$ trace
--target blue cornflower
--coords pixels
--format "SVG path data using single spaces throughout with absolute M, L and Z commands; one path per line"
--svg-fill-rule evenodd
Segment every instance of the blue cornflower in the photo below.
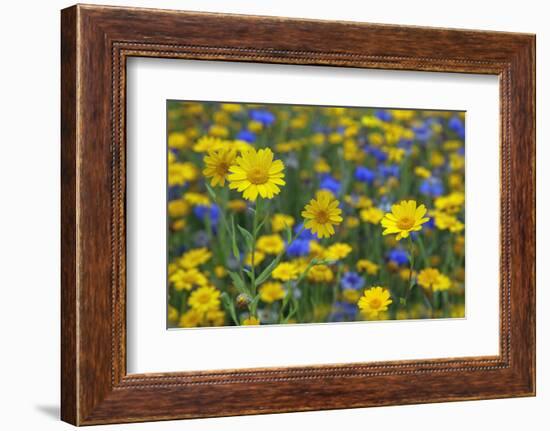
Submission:
M 459 137 L 464 138 L 465 134 L 465 129 L 463 121 L 458 117 L 452 117 L 448 122 L 448 127 L 458 135 Z
M 362 288 L 365 282 L 364 278 L 357 273 L 352 271 L 344 273 L 341 279 L 341 284 L 342 288 L 347 289 L 351 289 L 358 290 Z
M 331 191 L 334 195 L 338 195 L 340 190 L 340 186 L 341 186 L 340 182 L 329 175 L 324 175 L 321 180 L 320 185 L 320 189 L 323 189 Z
M 444 192 L 444 187 L 442 182 L 440 178 L 435 177 L 431 177 L 423 180 L 419 187 L 420 194 L 421 193 L 428 196 L 435 197 L 441 196 Z
M 354 320 L 356 314 L 358 309 L 356 305 L 351 303 L 343 302 L 338 301 L 333 304 L 333 311 L 329 316 L 328 320 L 332 322 L 338 322 L 345 321 Z
M 379 171 L 380 175 L 386 178 L 389 177 L 399 177 L 400 170 L 398 165 L 383 165 L 379 167 Z
M 365 146 L 364 151 L 368 154 L 372 156 L 380 163 L 386 161 L 388 157 L 387 153 L 376 147 L 370 146 Z
M 387 122 L 391 121 L 392 117 L 392 115 L 388 110 L 380 109 L 375 112 L 375 116 L 379 119 L 383 121 Z
M 286 253 L 291 257 L 299 257 L 304 256 L 309 254 L 310 244 L 310 239 L 297 239 L 287 248 Z
M 415 134 L 415 137 L 417 140 L 425 142 L 426 141 L 431 137 L 432 133 L 432 131 L 428 124 L 423 124 L 420 126 L 416 126 L 412 128 Z
M 256 139 L 256 134 L 251 131 L 244 129 L 243 129 L 236 135 L 236 139 L 251 143 L 254 143 Z
M 250 112 L 250 116 L 252 120 L 262 123 L 264 125 L 270 125 L 274 123 L 276 118 L 274 114 L 271 112 L 267 110 L 251 110 Z
M 198 205 L 193 208 L 193 212 L 197 217 L 203 221 L 205 221 L 206 217 L 209 216 L 210 222 L 213 226 L 217 225 L 220 215 L 220 211 L 218 206 L 214 204 L 210 206 L 202 205 Z
M 355 173 L 355 177 L 358 181 L 370 184 L 375 180 L 376 176 L 374 172 L 366 167 L 362 166 L 360 166 L 356 168 Z
M 387 256 L 389 261 L 395 263 L 398 265 L 408 264 L 409 260 L 407 252 L 399 248 L 395 248 L 391 250 L 390 251 Z

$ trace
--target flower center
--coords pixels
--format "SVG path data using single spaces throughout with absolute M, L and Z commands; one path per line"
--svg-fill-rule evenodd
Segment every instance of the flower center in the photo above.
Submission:
M 411 229 L 414 225 L 415 220 L 413 218 L 407 217 L 401 217 L 397 222 L 397 226 L 399 229 L 406 230 Z
M 268 175 L 266 171 L 259 168 L 252 168 L 248 173 L 247 175 L 248 179 L 252 184 L 256 184 L 257 185 L 266 183 L 268 179 Z
M 375 298 L 371 299 L 369 304 L 371 309 L 372 309 L 376 310 L 380 308 L 382 303 L 380 299 L 378 298 Z
M 327 211 L 323 210 L 319 210 L 316 215 L 316 220 L 318 223 L 323 224 L 327 223 L 329 220 L 329 215 Z
M 210 299 L 210 295 L 208 294 L 201 294 L 197 296 L 197 301 L 202 304 L 204 304 L 208 303 Z
M 226 163 L 221 163 L 217 166 L 217 170 L 216 170 L 218 175 L 223 176 L 227 174 L 229 169 L 229 165 Z

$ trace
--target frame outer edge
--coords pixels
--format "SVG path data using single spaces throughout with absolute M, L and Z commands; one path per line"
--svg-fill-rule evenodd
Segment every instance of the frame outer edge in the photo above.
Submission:
M 60 412 L 61 420 L 74 425 L 79 424 L 78 387 L 78 337 L 77 316 L 78 312 L 77 239 L 78 190 L 77 183 L 77 163 L 78 81 L 78 7 L 74 6 L 61 11 L 61 170 L 61 337 L 61 405 Z

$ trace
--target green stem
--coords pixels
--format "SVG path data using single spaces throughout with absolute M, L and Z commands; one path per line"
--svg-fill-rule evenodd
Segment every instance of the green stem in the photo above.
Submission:
M 251 291 L 253 298 L 256 294 L 255 275 L 255 251 L 256 247 L 257 231 L 258 221 L 261 204 L 261 198 L 258 197 L 254 213 L 253 222 L 252 234 L 253 240 L 251 252 Z
M 413 285 L 413 281 L 412 276 L 414 268 L 414 246 L 413 241 L 411 236 L 409 235 L 408 239 L 409 241 L 409 258 L 410 264 L 409 268 L 408 285 L 406 293 L 404 302 L 405 304 L 406 305 L 410 295 Z

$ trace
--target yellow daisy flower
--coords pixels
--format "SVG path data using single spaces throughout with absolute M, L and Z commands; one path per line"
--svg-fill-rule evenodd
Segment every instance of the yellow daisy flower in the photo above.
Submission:
M 361 295 L 360 292 L 354 289 L 344 289 L 342 292 L 342 296 L 344 301 L 350 303 L 357 303 Z
M 205 313 L 209 311 L 218 309 L 220 305 L 220 291 L 212 286 L 204 286 L 199 288 L 192 292 L 188 300 L 188 304 L 195 310 L 202 313 Z
M 387 289 L 379 286 L 374 286 L 364 292 L 363 296 L 359 299 L 358 304 L 359 309 L 369 318 L 376 318 L 380 312 L 386 311 L 389 305 L 393 302 Z
M 225 312 L 221 310 L 211 310 L 206 313 L 206 318 L 211 325 L 214 326 L 223 326 L 225 322 Z
M 226 178 L 229 172 L 229 168 L 233 164 L 236 157 L 236 150 L 231 148 L 223 148 L 221 149 L 209 151 L 208 155 L 204 157 L 205 168 L 203 171 L 204 176 L 211 179 L 211 185 L 214 187 L 218 185 L 224 186 Z
M 351 246 L 345 243 L 336 243 L 327 248 L 325 253 L 325 257 L 330 260 L 338 260 L 346 258 L 350 254 L 352 250 Z
M 441 290 L 448 290 L 451 286 L 451 280 L 445 275 L 441 273 L 438 269 L 434 268 L 426 268 L 421 271 L 418 275 L 418 284 L 423 287 L 434 291 Z
M 260 297 L 263 302 L 268 303 L 272 303 L 285 297 L 285 292 L 281 283 L 275 282 L 267 282 L 262 285 L 259 289 Z
M 287 281 L 297 279 L 299 274 L 298 267 L 293 263 L 288 262 L 284 262 L 278 264 L 275 268 L 272 273 L 272 277 L 279 280 L 283 281 Z
M 301 214 L 306 219 L 305 228 L 309 229 L 320 238 L 329 237 L 335 233 L 334 225 L 338 225 L 344 220 L 341 216 L 342 211 L 339 207 L 339 201 L 335 199 L 327 193 L 319 193 L 316 199 L 312 199 L 305 207 Z
M 374 207 L 369 208 L 361 210 L 360 213 L 360 217 L 363 222 L 367 222 L 373 224 L 377 224 L 381 221 L 384 216 L 384 215 L 383 211 L 378 208 Z
M 271 223 L 272 229 L 274 232 L 278 232 L 282 231 L 286 229 L 286 227 L 290 228 L 294 225 L 295 221 L 293 217 L 289 215 L 280 213 L 277 213 L 272 216 Z
M 207 284 L 207 278 L 199 271 L 195 268 L 191 268 L 187 270 L 178 269 L 174 274 L 172 274 L 169 278 L 170 283 L 174 286 L 174 288 L 179 291 L 184 290 L 190 291 L 194 286 L 203 286 Z
M 200 323 L 202 319 L 203 315 L 199 311 L 192 309 L 182 315 L 179 322 L 179 326 L 188 328 L 191 327 L 197 327 Z
M 194 268 L 206 262 L 211 258 L 212 254 L 206 247 L 195 249 L 185 252 L 179 260 L 179 265 L 185 269 L 189 269 Z
M 202 136 L 196 143 L 193 147 L 194 152 L 204 153 L 222 148 L 224 147 L 224 142 L 220 139 L 215 137 L 209 136 Z
M 260 325 L 260 322 L 258 318 L 253 316 L 251 316 L 243 320 L 242 325 L 247 326 L 253 326 Z
M 370 275 L 375 275 L 378 273 L 379 269 L 379 265 L 369 260 L 365 259 L 362 259 L 357 261 L 356 266 L 358 271 L 361 272 L 365 272 Z
M 284 250 L 285 244 L 281 236 L 277 234 L 271 235 L 264 235 L 259 237 L 256 244 L 256 248 L 262 252 L 269 254 L 278 254 Z
M 429 217 L 425 217 L 427 210 L 424 205 L 417 206 L 417 202 L 413 200 L 402 201 L 398 204 L 392 204 L 391 213 L 386 213 L 380 224 L 385 228 L 383 235 L 393 234 L 396 233 L 396 239 L 399 240 L 403 238 L 407 238 L 411 232 L 421 230 L 423 224 L 429 221 Z
M 309 270 L 307 276 L 308 280 L 320 283 L 325 282 L 329 282 L 333 280 L 334 276 L 332 270 L 326 265 L 313 265 Z
M 285 185 L 284 176 L 284 163 L 280 160 L 273 160 L 273 152 L 268 148 L 257 150 L 253 149 L 244 153 L 236 159 L 236 164 L 228 168 L 231 173 L 228 177 L 230 183 L 229 187 L 243 193 L 244 198 L 254 202 L 259 194 L 263 198 L 271 199 L 280 192 L 279 186 Z

